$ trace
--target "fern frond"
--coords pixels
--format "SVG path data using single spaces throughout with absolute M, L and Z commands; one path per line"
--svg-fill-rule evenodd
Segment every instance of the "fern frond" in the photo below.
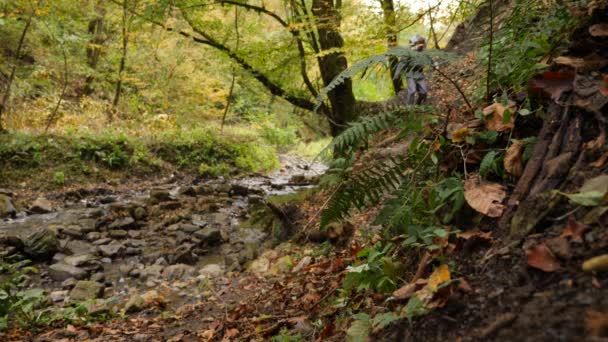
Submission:
M 328 206 L 321 214 L 321 227 L 325 227 L 329 223 L 344 219 L 352 208 L 361 209 L 367 206 L 378 203 L 387 192 L 393 191 L 400 186 L 406 175 L 407 166 L 405 160 L 388 159 L 366 169 L 360 172 L 348 179 L 342 184 L 340 189 L 335 193 Z
M 412 63 L 410 63 L 411 67 L 415 65 L 424 66 L 430 66 L 439 61 L 446 61 L 454 59 L 454 55 L 440 50 L 413 51 L 409 49 L 401 47 L 395 47 L 385 53 L 372 56 L 357 62 L 342 72 L 337 76 L 324 88 L 320 91 L 316 101 L 315 112 L 319 108 L 330 92 L 343 83 L 347 79 L 351 79 L 360 73 L 366 75 L 368 69 L 377 65 L 381 65 L 388 68 L 390 58 L 395 57 L 400 58 L 405 57 L 410 59 Z M 404 68 L 401 72 L 408 72 L 409 68 Z

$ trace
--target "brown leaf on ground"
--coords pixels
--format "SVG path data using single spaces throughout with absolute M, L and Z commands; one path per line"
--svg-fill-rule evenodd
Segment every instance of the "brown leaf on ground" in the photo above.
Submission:
M 552 251 L 543 243 L 539 244 L 526 250 L 527 262 L 529 266 L 539 269 L 546 272 L 554 272 L 562 268 L 559 262 L 555 257 Z
M 601 92 L 604 96 L 608 96 L 608 75 L 604 75 L 602 76 L 603 80 L 602 84 L 600 86 L 600 94 Z
M 590 226 L 577 222 L 571 215 L 568 220 L 560 236 L 560 237 L 565 238 L 570 238 L 570 240 L 575 242 L 582 243 L 583 241 L 583 235 L 589 230 Z
M 533 92 L 543 93 L 543 92 L 550 96 L 554 100 L 558 100 L 564 92 L 570 91 L 573 89 L 574 73 L 545 72 L 543 75 L 532 79 L 529 83 L 530 87 Z
M 491 232 L 472 231 L 468 231 L 466 232 L 458 233 L 456 238 L 465 239 L 463 240 L 475 239 L 479 239 L 487 241 L 491 241 L 492 239 Z
M 477 177 L 473 176 L 464 182 L 465 193 L 464 193 L 467 203 L 475 210 L 489 217 L 496 218 L 501 217 L 506 207 L 502 203 L 502 202 L 506 196 L 505 188 L 501 184 L 482 181 Z
M 589 310 L 585 321 L 585 332 L 588 337 L 603 338 L 608 337 L 608 313 Z
M 413 295 L 416 290 L 418 286 L 418 284 L 414 283 L 410 283 L 396 290 L 392 293 L 392 296 L 400 300 L 409 298 Z
M 593 162 L 590 164 L 592 167 L 599 168 L 604 166 L 608 160 L 608 152 L 607 152 L 603 154 L 594 162 Z
M 571 259 L 572 255 L 568 241 L 566 238 L 560 236 L 546 240 L 546 244 L 555 255 L 562 259 Z
M 510 145 L 505 154 L 504 163 L 505 170 L 509 173 L 515 176 L 519 177 L 523 172 L 523 153 L 525 145 L 524 141 L 517 140 L 511 145 Z
M 589 27 L 589 32 L 592 36 L 597 37 L 604 37 L 608 36 L 608 24 L 604 23 L 600 23 L 602 24 L 596 24 Z
M 510 102 L 506 107 L 501 103 L 495 103 L 483 109 L 483 114 L 487 117 L 486 124 L 486 128 L 489 130 L 500 132 L 506 131 L 514 128 L 515 113 L 516 109 L 514 102 Z M 509 110 L 510 116 L 509 121 L 505 123 L 504 117 Z
M 222 339 L 222 341 L 230 341 L 234 338 L 239 334 L 239 330 L 235 328 L 231 328 L 233 329 L 228 329 L 225 333 Z

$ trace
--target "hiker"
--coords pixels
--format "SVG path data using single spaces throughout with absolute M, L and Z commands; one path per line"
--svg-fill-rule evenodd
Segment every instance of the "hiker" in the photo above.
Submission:
M 405 71 L 407 86 L 406 104 L 411 105 L 415 104 L 419 105 L 423 104 L 427 97 L 428 89 L 423 70 L 423 66 L 416 63 L 412 57 L 402 57 L 397 65 L 396 70 L 395 77 L 402 77 L 402 72 Z M 426 39 L 420 35 L 416 35 L 409 40 L 411 50 L 420 52 L 426 50 Z M 416 100 L 415 93 L 419 93 Z

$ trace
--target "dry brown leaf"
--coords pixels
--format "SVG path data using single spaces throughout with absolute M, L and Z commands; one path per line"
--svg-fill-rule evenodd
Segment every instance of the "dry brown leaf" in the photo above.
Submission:
M 492 239 L 491 232 L 470 231 L 466 231 L 468 232 L 464 232 L 457 234 L 457 238 L 464 239 L 462 240 L 478 239 L 486 241 L 491 241 Z
M 464 193 L 467 203 L 475 210 L 489 217 L 496 218 L 501 217 L 506 207 L 502 203 L 506 195 L 505 187 L 500 184 L 481 181 L 478 177 L 474 176 L 464 182 L 465 193 Z
M 400 300 L 409 298 L 413 295 L 415 291 L 418 286 L 418 284 L 414 283 L 410 283 L 396 290 L 392 293 L 392 296 Z
M 608 337 L 608 313 L 604 312 L 599 312 L 591 310 L 587 312 L 587 317 L 585 323 L 585 332 L 588 337 L 603 338 Z
M 572 91 L 573 87 L 573 82 L 575 75 L 572 73 L 546 72 L 543 75 L 532 79 L 529 83 L 532 90 L 538 92 L 543 92 L 549 95 L 554 100 L 558 100 L 564 92 Z
M 488 116 L 486 122 L 486 128 L 493 131 L 502 132 L 514 128 L 515 112 L 516 108 L 514 102 L 510 102 L 507 106 L 502 105 L 502 103 L 495 103 L 483 109 L 484 116 Z M 507 109 L 511 114 L 509 122 L 505 123 L 504 120 L 504 116 Z
M 565 56 L 561 56 L 556 58 L 555 58 L 554 62 L 559 65 L 563 65 L 577 69 L 585 67 L 585 61 L 583 58 L 569 57 Z
M 589 226 L 578 222 L 571 216 L 570 216 L 560 236 L 560 237 L 565 238 L 570 238 L 570 240 L 575 242 L 582 243 L 583 241 L 583 235 L 589 230 Z
M 524 141 L 517 140 L 507 149 L 504 160 L 504 166 L 506 171 L 511 174 L 518 177 L 523 173 L 523 153 L 525 145 Z
M 597 37 L 604 37 L 608 36 L 608 24 L 604 23 L 600 23 L 602 24 L 597 24 L 593 25 L 589 28 L 589 32 L 592 36 Z
M 539 244 L 526 250 L 527 262 L 529 266 L 542 270 L 546 272 L 554 272 L 561 269 L 561 265 L 549 248 L 543 243 Z
M 594 162 L 590 163 L 590 165 L 596 168 L 599 168 L 603 166 L 608 160 L 608 151 L 598 158 L 599 159 Z
M 572 255 L 569 243 L 567 239 L 560 236 L 549 239 L 545 241 L 546 244 L 553 253 L 560 258 L 566 260 L 570 259 Z

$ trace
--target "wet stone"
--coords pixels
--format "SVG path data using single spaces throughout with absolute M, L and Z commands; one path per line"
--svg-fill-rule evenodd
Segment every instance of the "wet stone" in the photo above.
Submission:
M 110 230 L 108 233 L 109 236 L 114 239 L 122 239 L 128 236 L 128 234 L 126 230 L 118 229 L 114 230 Z
M 169 191 L 164 189 L 152 189 L 150 192 L 150 198 L 152 198 L 160 202 L 167 201 L 171 200 L 171 195 Z
M 182 279 L 187 277 L 191 277 L 194 273 L 194 267 L 184 264 L 177 264 L 166 267 L 162 273 L 163 277 L 167 279 L 172 280 Z
M 97 265 L 97 261 L 98 263 L 97 257 L 91 254 L 82 254 L 80 255 L 74 255 L 68 256 L 64 258 L 63 263 L 73 266 L 78 267 Z
M 103 238 L 93 241 L 93 244 L 96 245 L 103 245 L 107 244 L 113 240 L 109 238 Z
M 136 239 L 141 237 L 143 233 L 141 231 L 135 230 L 130 230 L 128 231 L 128 235 L 131 239 L 132 238 Z
M 182 224 L 179 225 L 179 229 L 185 233 L 189 233 L 190 234 L 195 232 L 199 230 L 200 228 L 200 226 L 198 225 L 182 223 Z
M 70 301 L 75 302 L 79 302 L 91 299 L 95 299 L 100 297 L 103 293 L 104 285 L 95 281 L 78 281 L 75 286 L 70 292 Z
M 124 247 L 122 244 L 118 243 L 110 243 L 112 244 L 98 246 L 103 256 L 112 258 L 117 256 L 123 253 L 124 251 Z
M 178 209 L 182 207 L 182 204 L 178 201 L 173 201 L 169 202 L 164 202 L 159 205 L 159 208 L 162 210 L 173 210 Z
M 93 241 L 98 240 L 101 238 L 101 233 L 97 232 L 91 232 L 86 235 L 86 239 L 89 241 Z
M 216 244 L 222 241 L 222 236 L 221 232 L 219 228 L 210 227 L 206 227 L 206 228 L 201 229 L 194 233 L 195 237 L 201 240 L 201 242 L 205 244 L 210 245 Z
M 65 279 L 61 284 L 62 288 L 68 290 L 74 287 L 76 284 L 78 280 L 72 277 Z
M 16 210 L 14 206 L 11 201 L 11 199 L 8 195 L 4 194 L 0 194 L 0 219 L 8 217 L 15 217 L 16 215 Z
M 83 279 L 87 276 L 87 272 L 80 268 L 70 265 L 63 263 L 58 263 L 50 266 L 48 271 L 51 278 L 57 281 L 63 281 L 69 278 Z
M 52 203 L 47 199 L 43 197 L 38 197 L 32 204 L 29 209 L 30 212 L 36 214 L 41 214 L 48 213 L 52 212 L 53 208 L 52 207 Z
M 143 220 L 145 217 L 146 219 L 147 214 L 146 210 L 142 207 L 136 207 L 133 213 L 133 218 L 136 220 Z
M 50 293 L 50 297 L 51 299 L 54 303 L 63 302 L 67 296 L 69 292 L 67 290 L 64 290 L 60 291 L 54 291 Z
M 135 221 L 132 217 L 125 217 L 127 218 L 118 219 L 114 221 L 110 224 L 108 228 L 109 230 L 120 229 L 126 229 L 133 228 Z
M 24 252 L 28 255 L 34 258 L 41 258 L 48 257 L 52 255 L 59 250 L 60 244 L 54 232 L 47 228 L 38 229 L 28 236 L 23 240 Z

